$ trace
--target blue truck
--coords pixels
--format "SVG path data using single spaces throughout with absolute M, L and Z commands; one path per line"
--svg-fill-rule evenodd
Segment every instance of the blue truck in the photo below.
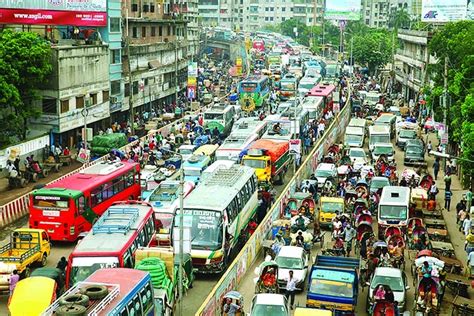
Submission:
M 318 255 L 315 260 L 310 272 L 307 294 L 306 307 L 315 308 L 321 308 L 335 311 L 335 315 L 355 315 L 355 310 L 357 305 L 358 293 L 358 281 L 359 259 L 355 258 L 346 257 L 326 256 Z

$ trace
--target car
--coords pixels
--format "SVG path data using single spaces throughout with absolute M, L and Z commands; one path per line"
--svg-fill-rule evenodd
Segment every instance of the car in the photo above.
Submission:
M 390 162 L 394 161 L 395 157 L 395 151 L 392 144 L 390 143 L 376 143 L 372 152 L 372 158 L 375 163 L 381 155 L 385 155 L 387 158 L 389 162 Z
M 402 149 L 404 149 L 405 145 L 408 139 L 409 140 L 416 139 L 417 137 L 417 133 L 415 130 L 411 129 L 400 129 L 400 130 L 397 134 L 397 136 L 396 145 Z
M 406 146 L 404 156 L 404 165 L 415 165 L 426 164 L 425 160 L 424 149 L 423 147 L 417 144 L 410 144 Z
M 367 303 L 366 305 L 368 310 L 372 307 L 373 303 L 373 297 L 374 291 L 378 285 L 382 285 L 389 286 L 393 292 L 395 301 L 398 302 L 398 308 L 401 314 L 404 310 L 406 305 L 407 294 L 407 290 L 410 288 L 407 284 L 407 278 L 405 272 L 397 268 L 387 267 L 379 267 L 375 269 L 375 270 L 371 280 L 369 284 L 369 288 L 367 298 Z
M 289 316 L 290 312 L 288 308 L 288 303 L 286 298 L 283 294 L 279 294 L 261 293 L 255 295 L 252 300 L 250 312 L 250 316 L 272 315 L 273 316 Z
M 368 163 L 367 155 L 366 154 L 363 148 L 350 148 L 349 151 L 349 156 L 351 160 L 353 163 L 353 167 L 356 171 L 360 169 L 360 168 Z
M 318 182 L 318 190 L 322 190 L 323 186 L 328 179 L 336 179 L 338 174 L 337 169 L 335 164 L 327 163 L 320 163 L 317 167 L 315 172 L 315 176 Z
M 308 253 L 301 247 L 293 246 L 283 246 L 275 257 L 275 261 L 278 266 L 278 280 L 277 280 L 279 288 L 285 288 L 287 281 L 286 281 L 289 276 L 289 271 L 292 270 L 294 277 L 298 281 L 296 285 L 297 288 L 302 290 L 304 287 L 306 278 L 308 273 L 309 257 Z
M 386 186 L 390 186 L 391 185 L 389 179 L 386 177 L 381 176 L 379 177 L 373 177 L 370 182 L 370 192 L 372 193 L 376 192 L 380 189 Z
M 418 146 L 424 149 L 425 146 L 423 141 L 421 139 L 417 138 L 413 139 L 411 139 L 407 140 L 405 145 L 408 146 L 413 146 L 411 145 Z

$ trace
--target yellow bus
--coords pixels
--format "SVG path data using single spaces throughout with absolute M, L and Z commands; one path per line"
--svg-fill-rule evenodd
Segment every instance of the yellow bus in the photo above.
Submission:
M 332 311 L 328 310 L 311 308 L 298 307 L 295 309 L 294 316 L 331 316 L 333 315 Z

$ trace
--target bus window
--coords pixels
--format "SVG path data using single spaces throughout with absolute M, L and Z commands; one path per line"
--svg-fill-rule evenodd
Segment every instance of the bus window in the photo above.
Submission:
M 152 289 L 150 283 L 149 283 L 142 289 L 141 289 L 139 293 L 141 302 L 143 308 L 143 312 L 146 313 L 149 309 L 153 307 L 153 300 Z
M 131 249 L 130 247 L 126 252 L 123 259 L 124 263 L 124 267 L 129 268 L 133 268 L 134 266 L 134 262 Z
M 80 196 L 77 200 L 76 205 L 78 212 L 79 215 L 82 215 L 84 213 L 86 205 L 86 198 L 84 196 Z

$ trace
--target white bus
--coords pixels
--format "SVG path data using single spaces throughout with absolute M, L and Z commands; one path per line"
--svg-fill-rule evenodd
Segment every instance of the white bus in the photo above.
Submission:
M 231 252 L 238 242 L 241 231 L 247 228 L 250 219 L 254 216 L 258 203 L 257 195 L 258 189 L 257 179 L 253 168 L 240 165 L 235 165 L 228 169 L 223 168 L 218 169 L 191 192 L 184 200 L 184 226 L 191 226 L 191 254 L 194 268 L 203 273 L 219 273 L 225 270 L 230 262 L 230 257 Z M 175 222 L 175 226 L 179 226 L 179 210 Z
M 234 122 L 234 118 L 235 110 L 233 106 L 229 104 L 228 105 L 224 104 L 215 104 L 205 111 L 203 116 L 205 128 L 210 129 L 211 131 L 217 128 L 219 132 L 225 135 L 228 135 L 231 129 Z
M 324 108 L 324 98 L 319 96 L 309 96 L 305 98 L 304 97 L 302 104 L 302 108 L 307 110 L 309 113 L 309 117 L 311 121 L 316 119 L 316 120 L 320 118 Z
M 235 162 L 239 162 L 240 153 L 248 147 L 252 143 L 256 140 L 259 139 L 256 134 L 246 136 L 244 135 L 232 135 L 228 136 L 221 146 L 217 149 L 216 154 L 216 161 L 223 160 L 231 160 Z
M 269 122 L 259 120 L 258 118 L 252 117 L 248 117 L 244 118 L 241 118 L 233 124 L 232 131 L 230 135 L 246 135 L 256 134 L 258 138 L 261 138 L 265 132 L 267 128 L 267 123 Z
M 389 226 L 394 225 L 403 229 L 407 227 L 409 215 L 410 197 L 410 188 L 399 186 L 387 186 L 383 188 L 378 208 L 378 225 L 379 237 L 384 235 L 385 230 Z

